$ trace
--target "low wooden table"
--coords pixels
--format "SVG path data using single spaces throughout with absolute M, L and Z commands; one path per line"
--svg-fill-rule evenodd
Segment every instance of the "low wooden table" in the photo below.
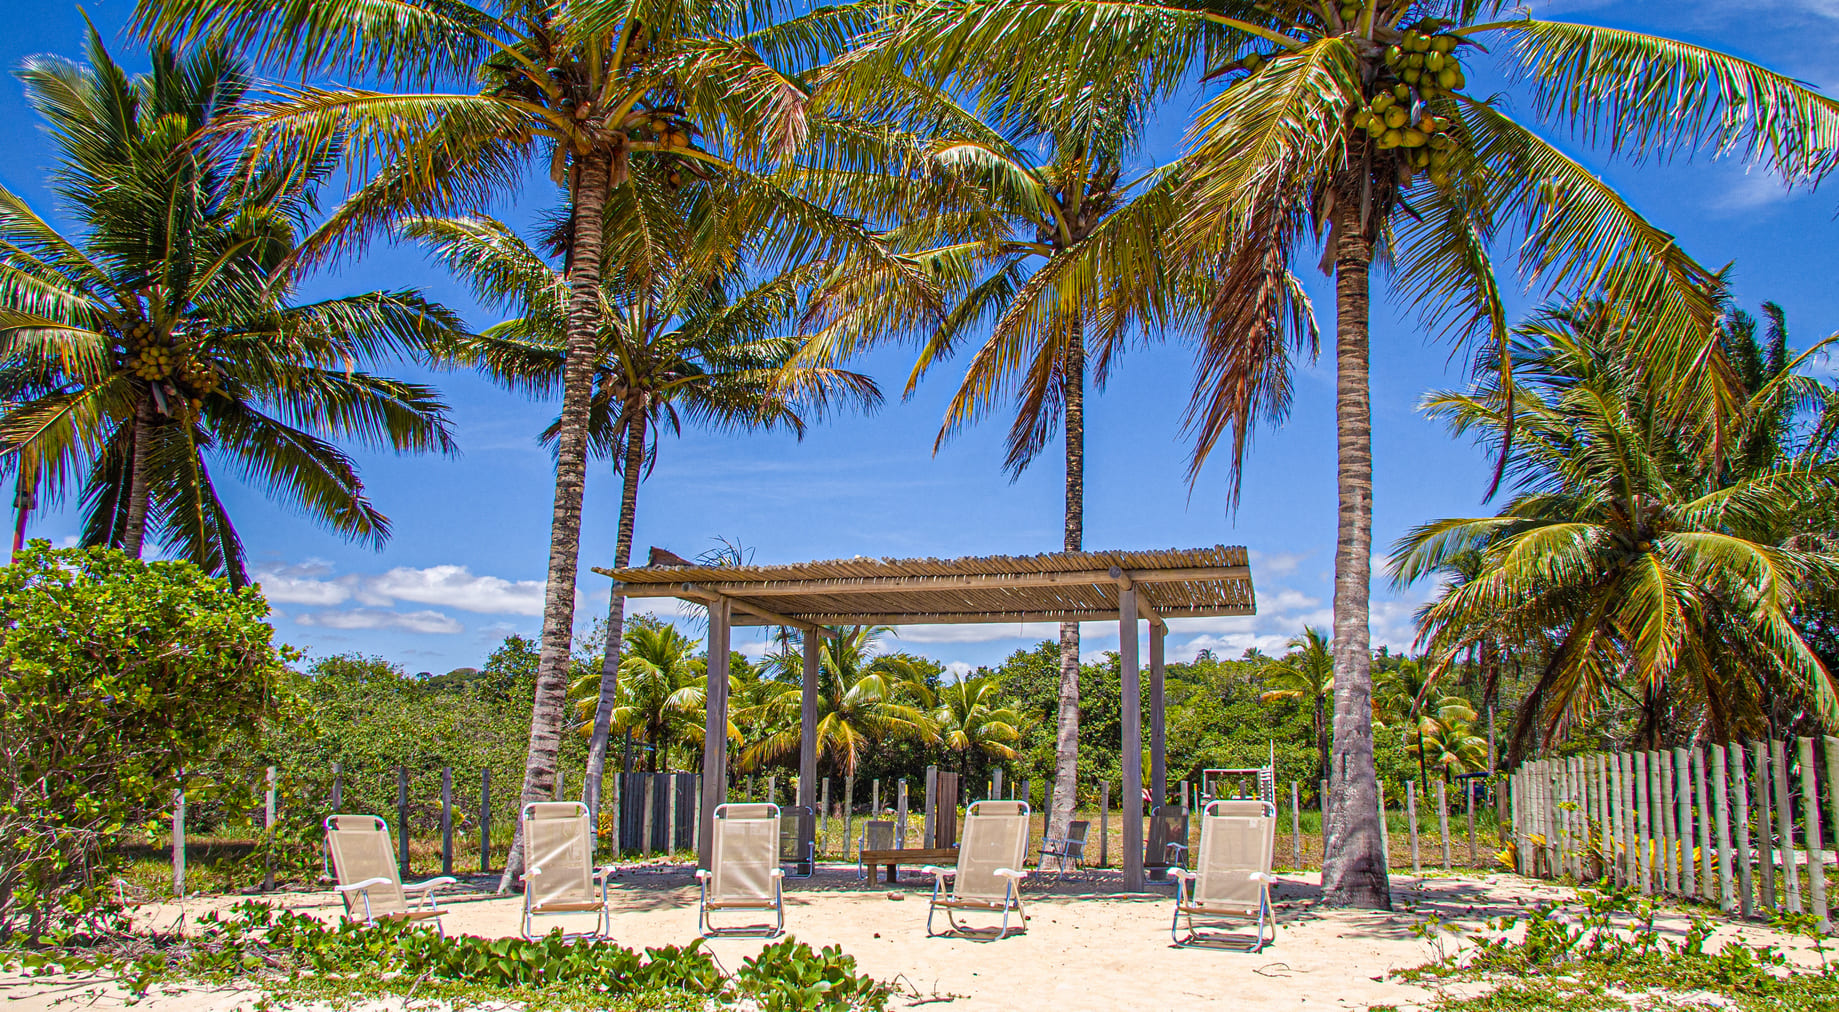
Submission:
M 958 847 L 948 848 L 913 848 L 878 850 L 865 850 L 860 852 L 861 863 L 872 870 L 877 866 L 885 866 L 886 883 L 898 882 L 898 865 L 906 864 L 956 865 L 959 853 Z

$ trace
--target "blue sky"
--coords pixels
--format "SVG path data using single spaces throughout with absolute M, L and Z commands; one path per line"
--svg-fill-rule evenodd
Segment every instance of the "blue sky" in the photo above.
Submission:
M 316 655 L 360 650 L 419 672 L 479 663 L 505 634 L 539 629 L 553 479 L 550 457 L 534 440 L 555 409 L 503 393 L 467 373 L 422 375 L 405 367 L 400 373 L 437 383 L 452 406 L 462 453 L 458 458 L 360 456 L 372 500 L 394 520 L 394 537 L 380 553 L 349 544 L 276 507 L 256 490 L 232 485 L 226 497 L 276 614 L 279 637 Z M 724 538 L 746 545 L 760 562 L 846 557 L 1050 552 L 1061 545 L 1061 471 L 1050 454 L 1013 484 L 1001 473 L 1003 420 L 997 418 L 932 454 L 933 438 L 957 374 L 941 367 L 912 399 L 811 429 L 802 443 L 788 435 L 667 437 L 640 497 L 635 557 L 654 544 L 693 556 Z M 1164 345 L 1132 354 L 1088 408 L 1086 546 L 1096 549 L 1242 544 L 1251 548 L 1259 603 L 1257 617 L 1178 622 L 1169 640 L 1172 659 L 1209 647 L 1235 656 L 1250 645 L 1275 652 L 1306 623 L 1328 625 L 1334 527 L 1333 357 L 1299 370 L 1290 421 L 1260 429 L 1250 453 L 1241 508 L 1226 512 L 1224 467 L 1212 464 L 1190 487 L 1181 424 L 1191 360 L 1183 348 Z M 1748 309 L 1769 298 L 1784 305 L 1798 346 L 1839 329 L 1839 295 L 1833 284 L 1839 189 L 1799 195 L 1734 163 L 1706 160 L 1664 166 L 1615 164 L 1549 130 L 1706 264 L 1734 264 L 1735 293 Z M 1490 462 L 1415 412 L 1426 390 L 1462 383 L 1466 361 L 1422 329 L 1381 279 L 1376 286 L 1373 373 L 1376 466 L 1375 529 L 1379 551 L 1416 522 L 1480 511 Z M 1839 36 L 1839 0 L 1762 0 L 1758 2 L 1595 3 L 1537 3 L 1541 14 L 1654 31 L 1723 47 L 1814 83 L 1832 95 L 1839 87 L 1831 56 Z M 309 296 L 413 285 L 454 306 L 480 327 L 496 321 L 415 250 L 379 248 L 310 281 Z M 53 154 L 13 80 L 0 85 L 0 183 L 47 213 L 53 208 L 44 179 Z M 1047 626 L 908 627 L 888 646 L 927 654 L 960 669 L 993 662 L 1054 632 Z M 31 53 L 80 54 L 82 24 L 77 5 L 53 0 L 0 0 L 9 31 L 0 40 L 0 62 L 10 67 Z M 618 488 L 605 462 L 594 463 L 587 491 L 582 569 L 611 561 Z M 1376 642 L 1406 647 L 1425 587 L 1397 594 L 1376 586 L 1373 623 Z M 129 0 L 99 0 L 83 5 L 123 61 L 139 67 L 134 45 L 119 35 Z M 1175 151 L 1192 101 L 1168 106 L 1145 149 L 1146 163 Z M 894 395 L 904 386 L 909 352 L 890 348 L 857 363 Z M 28 533 L 62 543 L 78 530 L 73 510 L 37 515 Z M 605 579 L 589 574 L 581 582 L 578 629 L 607 608 Z M 1116 648 L 1116 625 L 1088 624 L 1083 637 L 1088 655 Z M 523 221 L 553 196 L 542 183 L 503 215 Z M 1306 279 L 1328 327 L 1329 290 L 1319 274 Z M 1507 85 L 1483 71 L 1471 91 Z M 737 645 L 755 653 L 763 646 L 746 633 Z

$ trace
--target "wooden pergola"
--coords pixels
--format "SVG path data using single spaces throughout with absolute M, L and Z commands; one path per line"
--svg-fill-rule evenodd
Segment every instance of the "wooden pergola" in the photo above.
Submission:
M 949 559 L 848 559 L 775 566 L 659 565 L 593 570 L 614 579 L 613 593 L 629 598 L 669 597 L 706 606 L 709 614 L 707 710 L 698 851 L 700 864 L 707 868 L 715 807 L 726 799 L 729 658 L 732 626 L 785 626 L 803 632 L 801 744 L 797 804 L 814 808 L 819 651 L 822 638 L 848 626 L 1117 620 L 1121 634 L 1123 799 L 1129 807 L 1142 793 L 1138 621 L 1150 623 L 1150 781 L 1157 799 L 1166 798 L 1163 677 L 1166 619 L 1188 617 L 1247 616 L 1255 613 L 1254 590 L 1245 548 L 1217 546 L 1199 549 L 1076 552 Z M 1141 891 L 1144 881 L 1143 820 L 1124 818 L 1124 883 L 1127 891 Z

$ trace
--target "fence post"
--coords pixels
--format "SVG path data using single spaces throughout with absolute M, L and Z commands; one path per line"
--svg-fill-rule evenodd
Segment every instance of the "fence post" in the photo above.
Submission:
M 1390 868 L 1391 858 L 1389 844 L 1389 828 L 1387 824 L 1384 789 L 1383 782 L 1376 782 L 1376 791 L 1382 849 L 1384 855 L 1385 867 Z
M 643 778 L 640 819 L 641 825 L 639 850 L 642 856 L 648 857 L 652 852 L 654 836 L 654 808 L 656 801 L 656 775 L 647 773 Z
M 822 777 L 821 786 L 819 821 L 819 841 L 817 852 L 821 854 L 828 852 L 828 829 L 831 812 L 831 776 Z
M 1772 775 L 1767 743 L 1752 741 L 1750 750 L 1755 766 L 1755 778 L 1752 787 L 1756 818 L 1756 837 L 1758 870 L 1760 874 L 1760 905 L 1763 910 L 1777 909 L 1775 854 L 1773 838 L 1772 799 Z
M 1421 876 L 1421 870 L 1416 802 L 1415 780 L 1407 782 L 1407 804 L 1411 857 L 1414 876 Z
M 1702 748 L 1695 746 L 1688 752 L 1691 758 L 1698 813 L 1697 828 L 1697 839 L 1699 847 L 1699 896 L 1707 902 L 1714 902 L 1715 872 L 1715 855 L 1711 835 L 1713 819 L 1708 791 L 1705 753 Z
M 1328 791 L 1328 779 L 1321 779 L 1319 783 L 1318 804 L 1321 818 L 1320 827 L 1320 835 L 1322 840 L 1324 864 L 1327 852 L 1328 812 L 1327 814 L 1329 792 Z
M 264 875 L 263 890 L 272 891 L 274 887 L 274 879 L 272 865 L 272 848 L 276 818 L 277 796 L 277 775 L 275 766 L 267 766 L 266 771 L 266 781 L 264 819 Z
M 1687 750 L 1683 747 L 1675 749 L 1673 762 L 1676 780 L 1676 821 L 1678 829 L 1680 880 L 1680 896 L 1690 897 L 1698 893 L 1696 878 L 1696 860 L 1693 844 L 1695 838 L 1692 799 L 1691 767 Z
M 1464 781 L 1468 846 L 1468 866 L 1473 869 L 1477 864 L 1477 839 L 1475 817 L 1475 786 L 1473 780 Z
M 1739 910 L 1742 917 L 1747 920 L 1754 915 L 1754 886 L 1750 854 L 1750 802 L 1745 750 L 1741 743 L 1733 742 L 1728 745 L 1733 771 L 1734 802 L 1732 806 L 1736 832 L 1735 849 L 1738 865 Z
M 1437 799 L 1439 831 L 1442 848 L 1442 867 L 1445 872 L 1450 871 L 1452 860 L 1446 790 L 1447 784 L 1440 779 L 1437 783 Z
M 565 795 L 565 788 L 564 784 L 565 776 L 565 770 L 559 767 L 556 770 L 555 794 L 552 800 L 559 801 L 564 799 Z M 520 809 L 519 817 L 522 817 Z
M 409 781 L 406 766 L 399 765 L 397 769 L 398 803 L 397 807 L 398 819 L 399 873 L 404 879 L 410 877 L 410 828 L 408 822 L 408 793 Z
M 479 840 L 481 873 L 489 873 L 491 869 L 490 858 L 491 804 L 491 769 L 487 767 L 481 770 L 479 822 L 480 826 Z M 615 811 L 620 810 L 616 802 Z
M 1109 781 L 1101 783 L 1100 812 L 1101 831 L 1100 840 L 1100 854 L 1099 867 L 1109 867 L 1109 835 L 1108 831 L 1109 813 Z
M 1652 786 L 1650 770 L 1649 753 L 1637 750 L 1633 755 L 1634 764 L 1635 820 L 1635 836 L 1640 849 L 1637 871 L 1639 890 L 1642 895 L 1650 895 L 1655 891 L 1653 885 L 1654 874 L 1652 843 L 1654 836 Z
M 903 777 L 897 784 L 897 806 L 896 849 L 904 849 L 906 845 L 908 814 L 908 783 Z
M 1638 816 L 1636 806 L 1636 769 L 1635 758 L 1631 753 L 1619 756 L 1622 775 L 1622 825 L 1625 854 L 1626 852 L 1624 884 L 1635 886 L 1639 884 L 1640 861 Z
M 845 786 L 843 804 L 844 831 L 843 848 L 843 856 L 846 861 L 849 857 L 851 841 L 853 836 L 852 829 L 854 789 L 854 773 L 845 776 Z
M 1300 870 L 1302 866 L 1302 854 L 1300 830 L 1300 795 L 1298 782 L 1293 780 L 1291 793 L 1292 809 L 1293 867 Z M 1187 784 L 1183 781 L 1185 802 Z
M 1671 785 L 1670 753 L 1663 749 L 1655 752 L 1650 761 L 1650 775 L 1653 782 L 1650 792 L 1658 829 L 1655 835 L 1657 842 L 1657 855 L 1660 860 L 1660 871 L 1657 877 L 1656 891 L 1677 895 L 1678 887 L 1677 872 L 1673 862 L 1673 845 L 1675 833 L 1672 827 L 1674 804 Z
M 1800 890 L 1797 847 L 1795 843 L 1793 814 L 1784 742 L 1771 740 L 1769 745 L 1772 763 L 1779 833 L 1781 837 L 1780 848 L 1783 866 L 1783 889 L 1786 894 L 1787 909 L 1792 913 L 1802 913 L 1804 909 Z M 1813 857 L 1816 862 L 1823 859 L 1816 853 Z
M 452 767 L 442 767 L 441 788 L 442 813 L 441 820 L 442 844 L 442 875 L 451 875 L 453 864 L 452 772 Z
M 342 807 L 343 801 L 342 763 L 332 763 L 332 781 L 330 801 L 331 813 L 337 815 Z
M 1821 932 L 1831 931 L 1830 914 L 1827 902 L 1823 852 L 1824 842 L 1819 807 L 1818 782 L 1815 770 L 1813 738 L 1801 737 L 1798 742 L 1801 772 L 1800 783 L 1808 853 L 1808 867 L 1812 911 L 1819 919 Z M 1833 786 L 1829 780 L 1829 792 Z
M 172 866 L 173 890 L 176 898 L 183 898 L 184 894 L 186 871 L 186 804 L 184 791 L 181 786 L 173 791 L 174 803 L 172 821 Z
M 668 782 L 666 804 L 667 833 L 666 838 L 666 854 L 673 857 L 683 846 L 678 824 L 679 794 L 677 776 L 673 775 Z M 697 798 L 701 798 L 701 791 L 696 789 L 695 794 Z
M 1723 746 L 1713 744 L 1710 749 L 1713 771 L 1713 809 L 1717 833 L 1716 847 L 1718 862 L 1719 901 L 1721 910 L 1727 913 L 1735 906 L 1728 796 L 1726 751 Z

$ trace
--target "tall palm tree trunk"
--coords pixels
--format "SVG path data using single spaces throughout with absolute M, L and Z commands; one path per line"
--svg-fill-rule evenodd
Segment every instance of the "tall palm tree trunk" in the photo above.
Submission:
M 1047 835 L 1064 839 L 1076 808 L 1080 690 L 1080 627 L 1078 622 L 1060 623 L 1060 674 L 1057 713 L 1054 798 Z M 1083 549 L 1083 402 L 1085 369 L 1082 322 L 1075 318 L 1064 357 L 1065 437 L 1065 506 L 1064 549 L 1070 552 Z
M 587 429 L 596 351 L 604 206 L 609 190 L 610 166 L 608 153 L 597 150 L 580 159 L 575 184 L 568 280 L 570 289 L 552 528 L 540 649 L 521 805 L 550 800 L 554 795 L 567 690 L 586 465 Z M 521 817 L 498 890 L 506 892 L 522 870 Z
M 143 393 L 137 403 L 133 425 L 133 448 L 131 454 L 128 492 L 121 549 L 133 558 L 142 558 L 150 499 L 150 485 L 148 473 L 153 428 L 155 423 L 155 409 L 150 395 Z
M 610 730 L 611 713 L 617 704 L 618 672 L 622 647 L 625 597 L 615 594 L 610 599 L 601 672 L 600 690 L 590 741 L 583 801 L 597 812 Z M 644 410 L 641 406 L 631 410 L 623 468 L 622 494 L 613 567 L 624 568 L 630 560 L 647 426 Z
M 1333 607 L 1334 709 L 1331 792 L 1322 880 L 1325 898 L 1332 905 L 1390 909 L 1388 868 L 1381 844 L 1371 711 L 1370 595 L 1373 491 L 1369 378 L 1369 274 L 1374 245 L 1361 218 L 1357 185 L 1343 188 L 1335 207 L 1338 491 L 1338 522 Z

